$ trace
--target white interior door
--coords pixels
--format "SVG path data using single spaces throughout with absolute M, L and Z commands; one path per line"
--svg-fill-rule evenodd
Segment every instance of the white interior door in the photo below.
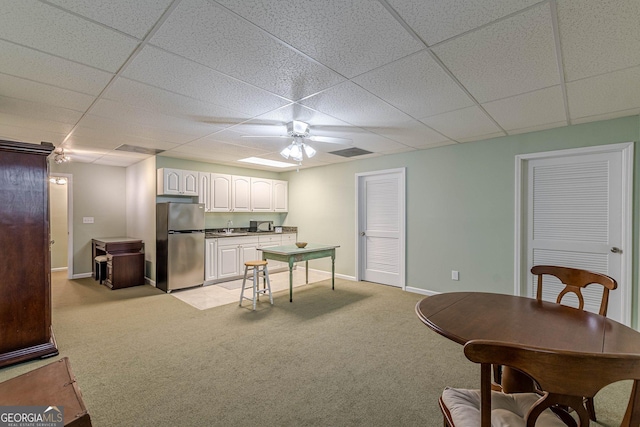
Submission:
M 394 286 L 405 287 L 405 173 L 404 169 L 385 171 L 357 175 L 358 203 L 358 263 L 359 280 L 369 281 Z
M 526 272 L 534 265 L 557 265 L 589 270 L 609 275 L 618 281 L 618 288 L 610 293 L 608 317 L 626 324 L 630 324 L 629 285 L 625 279 L 623 251 L 630 251 L 630 244 L 624 240 L 631 233 L 627 228 L 624 188 L 629 177 L 625 177 L 623 150 L 592 153 L 566 154 L 529 160 L 527 166 L 526 191 L 526 247 Z M 586 310 L 598 312 L 603 288 L 591 285 L 583 291 Z M 558 280 L 551 279 L 543 285 L 543 300 L 554 301 L 563 286 Z M 527 273 L 527 292 L 529 296 L 535 297 L 535 279 L 532 274 Z M 563 304 L 577 305 L 577 298 L 569 295 L 563 299 Z

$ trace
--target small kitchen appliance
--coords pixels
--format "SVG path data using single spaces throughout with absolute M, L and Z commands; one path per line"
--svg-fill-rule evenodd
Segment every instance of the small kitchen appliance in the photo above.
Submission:
M 273 221 L 258 221 L 250 220 L 249 232 L 269 232 L 273 231 Z

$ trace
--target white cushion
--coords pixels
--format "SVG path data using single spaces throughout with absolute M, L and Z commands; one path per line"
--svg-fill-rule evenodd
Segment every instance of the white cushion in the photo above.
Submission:
M 508 394 L 492 391 L 491 402 L 492 407 L 491 416 L 491 427 L 526 427 L 525 416 L 529 409 L 541 396 L 534 393 L 520 393 Z M 442 395 L 442 401 L 449 411 L 455 427 L 480 426 L 481 417 L 480 412 L 480 390 L 445 388 Z M 548 408 L 537 418 L 536 427 L 567 427 L 564 423 Z

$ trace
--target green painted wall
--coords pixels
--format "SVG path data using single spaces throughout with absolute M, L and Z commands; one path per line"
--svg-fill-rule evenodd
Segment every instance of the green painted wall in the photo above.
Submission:
M 338 273 L 355 276 L 356 217 L 355 174 L 361 172 L 407 167 L 407 231 L 406 250 L 407 286 L 439 292 L 468 290 L 513 293 L 514 265 L 514 190 L 515 156 L 521 154 L 634 141 L 640 140 L 640 121 L 638 115 L 614 120 L 597 122 L 432 149 L 368 159 L 287 173 L 289 184 L 289 214 L 285 223 L 299 226 L 299 240 L 340 244 L 335 268 Z M 638 198 L 634 196 L 633 234 L 634 259 L 633 289 L 634 325 L 637 317 L 638 249 L 638 221 L 640 210 Z M 451 269 L 460 270 L 460 281 L 450 280 Z M 640 150 L 635 149 L 634 170 L 639 168 Z M 324 259 L 313 263 L 318 268 L 331 268 Z M 640 188 L 638 174 L 634 175 L 634 195 Z

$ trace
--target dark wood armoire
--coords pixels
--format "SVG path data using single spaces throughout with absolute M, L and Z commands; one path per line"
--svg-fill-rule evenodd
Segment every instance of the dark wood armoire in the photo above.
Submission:
M 58 353 L 51 326 L 51 294 L 48 166 L 47 158 L 54 148 L 51 143 L 34 144 L 0 140 L 0 367 L 42 357 L 54 356 Z

